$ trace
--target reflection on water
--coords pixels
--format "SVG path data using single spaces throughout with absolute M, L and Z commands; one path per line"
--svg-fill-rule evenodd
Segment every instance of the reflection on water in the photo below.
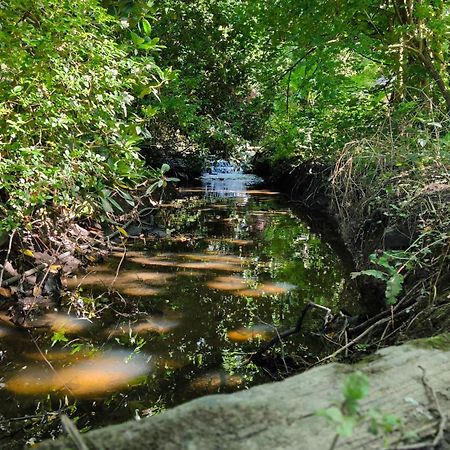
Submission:
M 30 332 L 12 329 L 2 322 L 0 364 L 5 389 L 0 390 L 0 423 L 9 418 L 40 415 L 61 408 L 72 417 L 78 417 L 77 427 L 96 427 L 146 415 L 208 393 L 228 392 L 271 380 L 256 366 L 242 364 L 261 342 L 294 325 L 303 306 L 310 300 L 337 310 L 340 306 L 357 313 L 357 299 L 347 285 L 348 272 L 332 249 L 298 219 L 287 204 L 274 192 L 256 187 L 242 174 L 232 180 L 218 174 L 204 178 L 203 188 L 183 189 L 180 198 L 162 208 L 158 221 L 167 231 L 167 238 L 136 245 L 124 253 L 113 253 L 107 262 L 65 281 L 73 293 L 59 311 L 36 319 L 36 324 L 45 325 Z M 38 439 L 52 435 L 58 429 L 56 421 L 36 428 L 13 422 L 4 426 L 15 437 L 4 440 L 8 448 L 20 447 L 30 435 Z M 325 351 L 323 342 L 305 333 L 285 342 L 284 352 L 312 361 Z M 305 323 L 306 330 L 319 331 L 322 323 L 314 314 Z
M 81 319 L 65 314 L 50 313 L 45 315 L 41 321 L 53 331 L 68 334 L 75 334 L 80 333 L 84 330 L 90 325 L 90 321 L 86 319 Z
M 146 358 L 142 355 L 134 355 L 124 352 L 114 352 L 100 353 L 75 362 L 69 366 L 59 368 L 42 366 L 38 368 L 27 368 L 7 380 L 5 385 L 6 389 L 17 394 L 28 395 L 48 394 L 54 392 L 77 397 L 89 396 L 88 397 L 104 396 L 109 392 L 125 387 L 134 380 L 148 373 L 149 367 Z M 67 359 L 53 359 L 50 352 L 48 361 L 67 361 Z
M 269 340 L 274 337 L 275 333 L 275 329 L 271 326 L 266 324 L 258 324 L 251 327 L 242 327 L 235 330 L 230 330 L 227 334 L 228 338 L 232 341 L 238 342 L 242 342 L 254 340 Z
M 244 381 L 243 378 L 238 375 L 230 375 L 223 371 L 217 371 L 219 372 L 208 373 L 196 378 L 191 382 L 190 386 L 193 390 L 202 392 L 206 393 L 210 393 L 217 392 L 221 388 L 236 388 L 242 385 Z

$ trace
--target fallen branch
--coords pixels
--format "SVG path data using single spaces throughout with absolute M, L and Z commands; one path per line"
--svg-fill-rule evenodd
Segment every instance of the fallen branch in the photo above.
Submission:
M 27 271 L 22 274 L 17 275 L 6 280 L 1 284 L 1 287 L 4 287 L 9 286 L 14 283 L 20 280 L 21 279 L 35 274 L 41 270 L 47 267 L 47 265 L 45 264 L 39 264 L 39 265 Z
M 248 358 L 247 363 L 251 362 L 255 358 L 260 356 L 276 344 L 286 338 L 301 331 L 302 325 L 308 311 L 312 308 L 316 308 L 326 310 L 327 316 L 331 313 L 330 309 L 312 302 L 308 302 L 303 309 L 297 321 L 296 326 L 281 333 L 277 332 L 277 336 L 276 336 L 262 346 L 254 353 Z
M 372 331 L 372 330 L 385 323 L 391 321 L 391 317 L 390 316 L 388 317 L 383 319 L 377 322 L 368 328 L 362 333 L 342 347 L 333 353 L 323 358 L 316 363 L 319 364 L 323 362 L 333 358 L 342 352 L 346 350 L 352 346 L 357 343 L 364 337 Z

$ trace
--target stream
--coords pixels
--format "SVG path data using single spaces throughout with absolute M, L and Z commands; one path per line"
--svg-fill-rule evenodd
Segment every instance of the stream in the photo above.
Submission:
M 0 327 L 1 351 L 0 448 L 18 448 L 58 434 L 60 430 L 58 411 L 65 412 L 82 431 L 131 419 L 143 420 L 165 409 L 207 394 L 234 391 L 277 379 L 292 367 L 316 361 L 327 349 L 327 342 L 320 336 L 323 314 L 313 311 L 304 325 L 305 332 L 293 336 L 283 344 L 282 354 L 289 355 L 289 365 L 283 360 L 274 370 L 244 363 L 248 356 L 276 333 L 293 326 L 307 301 L 312 301 L 336 311 L 341 307 L 353 313 L 359 312 L 358 297 L 349 284 L 350 270 L 323 237 L 312 231 L 311 225 L 301 220 L 292 207 L 279 193 L 260 187 L 257 177 L 231 172 L 205 174 L 201 185 L 179 189 L 178 198 L 163 205 L 156 220 L 159 228 L 151 235 L 132 240 L 125 253 L 119 246 L 103 264 L 89 267 L 88 271 L 65 280 L 69 293 L 61 310 L 48 313 L 48 326 L 28 332 L 12 328 L 4 317 Z

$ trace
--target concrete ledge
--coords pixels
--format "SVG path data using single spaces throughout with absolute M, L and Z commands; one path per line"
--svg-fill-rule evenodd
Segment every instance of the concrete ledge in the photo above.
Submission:
M 427 394 L 422 378 L 423 373 L 419 366 L 424 368 L 430 385 L 437 394 L 443 412 L 450 413 L 450 352 L 416 344 L 409 344 L 398 347 L 392 347 L 381 350 L 369 361 L 350 366 L 335 363 L 315 368 L 281 382 L 263 385 L 232 394 L 223 394 L 203 397 L 142 421 L 133 421 L 88 432 L 82 436 L 90 449 L 109 450 L 158 449 L 171 450 L 209 450 L 213 449 L 234 450 L 313 449 L 328 450 L 335 434 L 334 427 L 315 414 L 317 410 L 330 406 L 333 402 L 342 400 L 341 388 L 348 374 L 358 369 L 367 374 L 371 383 L 370 394 L 361 402 L 364 408 L 378 408 L 384 412 L 394 414 L 405 421 L 407 430 L 423 428 L 430 437 L 435 435 L 439 421 L 434 404 Z M 337 449 L 383 449 L 383 438 L 374 436 L 368 433 L 365 426 L 359 426 L 351 439 L 340 439 Z M 75 445 L 65 437 L 54 441 L 46 441 L 40 445 L 39 449 L 76 449 Z

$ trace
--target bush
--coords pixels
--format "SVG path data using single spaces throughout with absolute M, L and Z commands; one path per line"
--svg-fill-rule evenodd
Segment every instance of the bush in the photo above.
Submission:
M 31 2 L 20 0 L 0 1 L 0 195 L 0 230 L 8 231 L 20 225 L 26 225 L 40 208 L 70 208 L 78 215 L 92 213 L 100 205 L 99 196 L 115 184 L 131 187 L 143 176 L 143 165 L 136 146 L 141 132 L 141 120 L 136 113 L 135 99 L 152 93 L 152 86 L 159 83 L 154 73 L 165 76 L 157 67 L 147 49 L 143 52 L 135 49 L 136 44 L 141 38 L 128 30 L 128 21 L 114 18 L 102 8 L 97 0 L 74 0 L 68 1 L 46 0 Z

